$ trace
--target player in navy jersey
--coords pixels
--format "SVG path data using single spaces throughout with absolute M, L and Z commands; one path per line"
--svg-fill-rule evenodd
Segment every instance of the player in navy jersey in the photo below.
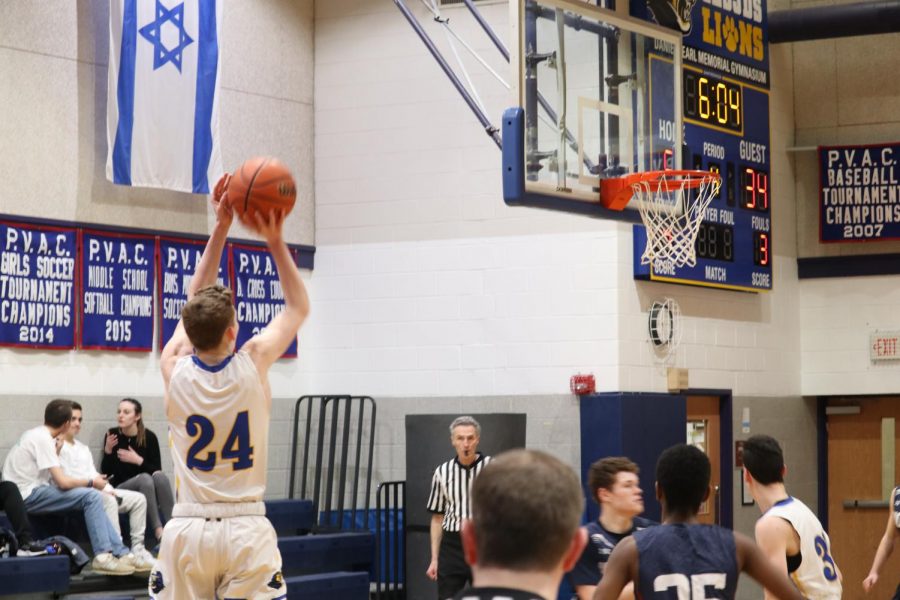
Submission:
M 885 532 L 880 542 L 870 570 L 862 585 L 866 593 L 869 593 L 878 581 L 880 570 L 894 550 L 895 542 L 900 535 L 900 486 L 896 486 L 893 491 L 891 497 L 891 506 Z M 900 600 L 900 586 L 899 584 L 891 600 Z
M 588 542 L 581 556 L 569 575 L 569 580 L 576 590 L 579 600 L 588 600 L 592 597 L 596 587 L 602 577 L 603 570 L 613 549 L 621 540 L 635 532 L 657 523 L 638 516 L 644 509 L 642 493 L 639 483 L 639 467 L 626 457 L 607 457 L 594 462 L 588 470 L 588 490 L 591 498 L 601 506 L 598 520 L 587 525 Z
M 681 600 L 734 599 L 739 572 L 744 571 L 782 600 L 802 600 L 802 596 L 786 576 L 778 571 L 748 537 L 714 525 L 697 524 L 696 517 L 700 507 L 709 495 L 710 463 L 705 454 L 693 446 L 679 444 L 664 451 L 657 463 L 656 494 L 662 506 L 663 524 L 637 532 L 617 545 L 610 557 L 593 600 L 616 600 L 629 580 L 635 582 L 635 597 L 644 600 Z
M 463 522 L 461 538 L 465 559 L 472 569 L 474 585 L 457 593 L 454 600 L 555 600 L 563 574 L 570 569 L 580 555 L 586 540 L 585 531 L 579 526 L 584 503 L 579 481 L 572 469 L 554 457 L 538 451 L 520 449 L 505 452 L 495 458 L 473 482 L 471 490 L 472 516 Z

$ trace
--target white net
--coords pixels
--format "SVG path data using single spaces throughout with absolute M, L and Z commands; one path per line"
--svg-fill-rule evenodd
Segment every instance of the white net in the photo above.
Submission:
M 720 188 L 721 179 L 717 174 L 698 171 L 660 172 L 658 177 L 654 177 L 631 184 L 647 234 L 647 242 L 641 258 L 641 264 L 648 264 L 658 259 L 669 260 L 676 266 L 694 266 L 696 262 L 695 244 L 702 219 L 709 204 Z

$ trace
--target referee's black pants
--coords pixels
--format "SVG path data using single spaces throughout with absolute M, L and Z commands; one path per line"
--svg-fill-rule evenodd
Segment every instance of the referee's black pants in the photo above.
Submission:
M 445 600 L 452 597 L 458 592 L 471 583 L 472 576 L 470 567 L 465 561 L 459 532 L 453 532 L 443 531 L 438 556 L 438 575 L 437 579 L 439 600 Z

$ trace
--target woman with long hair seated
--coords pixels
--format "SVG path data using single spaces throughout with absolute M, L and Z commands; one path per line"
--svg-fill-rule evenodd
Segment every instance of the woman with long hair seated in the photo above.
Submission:
M 156 435 L 144 426 L 140 401 L 132 398 L 125 398 L 119 402 L 117 414 L 118 426 L 108 429 L 104 443 L 104 452 L 101 465 L 102 472 L 108 475 L 111 482 L 116 488 L 141 492 L 147 499 L 147 525 L 154 533 L 157 541 L 161 540 L 164 523 L 170 519 L 174 503 L 172 487 L 167 476 L 162 472 L 159 443 Z

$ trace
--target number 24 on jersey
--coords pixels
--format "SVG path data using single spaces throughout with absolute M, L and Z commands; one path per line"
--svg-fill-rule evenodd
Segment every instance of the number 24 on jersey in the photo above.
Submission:
M 216 465 L 218 458 L 232 462 L 232 470 L 238 470 L 247 469 L 253 466 L 253 448 L 250 443 L 249 415 L 247 410 L 238 413 L 230 431 L 218 455 L 215 450 L 207 450 L 215 436 L 215 425 L 206 417 L 196 414 L 190 416 L 186 421 L 186 430 L 188 434 L 196 439 L 187 452 L 186 465 L 189 469 L 196 469 L 202 471 L 211 471 Z M 205 450 L 205 456 L 201 456 Z

